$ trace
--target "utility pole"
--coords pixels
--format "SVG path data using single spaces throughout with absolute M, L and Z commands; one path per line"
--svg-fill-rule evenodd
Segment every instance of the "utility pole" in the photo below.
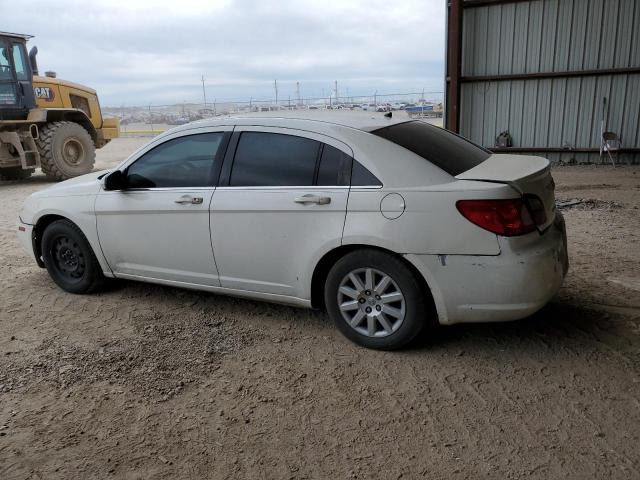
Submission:
M 206 109 L 207 105 L 206 94 L 205 85 L 205 81 L 204 76 L 203 74 L 201 78 L 202 84 L 203 95 L 204 109 Z
M 334 82 L 335 88 L 335 92 L 336 106 L 339 102 L 338 87 L 338 83 L 336 79 Z
M 277 80 L 274 80 L 275 99 L 275 103 L 277 107 L 278 104 L 278 89 Z
M 299 106 L 301 105 L 300 88 L 300 81 L 296 82 L 296 89 L 297 101 L 297 105 Z
M 151 114 L 151 104 L 149 104 L 148 108 L 149 116 L 149 120 L 151 127 L 151 132 L 153 135 L 154 131 L 153 120 Z
M 374 103 L 377 109 L 377 89 L 374 94 Z
M 217 99 L 214 98 L 214 116 L 216 116 L 217 115 L 216 108 Z

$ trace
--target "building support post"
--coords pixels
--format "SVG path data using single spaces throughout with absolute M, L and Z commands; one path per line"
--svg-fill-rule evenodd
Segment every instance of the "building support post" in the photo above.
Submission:
M 460 91 L 461 64 L 462 32 L 463 10 L 463 0 L 448 0 L 447 18 L 446 61 L 446 87 L 445 110 L 445 128 L 457 133 L 459 133 L 459 113 Z

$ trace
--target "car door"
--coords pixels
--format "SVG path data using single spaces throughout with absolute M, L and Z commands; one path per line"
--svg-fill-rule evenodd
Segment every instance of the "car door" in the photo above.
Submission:
M 225 149 L 231 134 L 232 126 L 221 130 L 173 136 L 145 152 L 123 170 L 127 180 L 125 189 L 112 191 L 101 190 L 96 198 L 95 209 L 100 244 L 106 259 L 116 277 L 152 279 L 219 287 L 218 273 L 212 249 L 209 224 L 209 208 Z
M 340 245 L 346 212 L 351 164 L 351 149 L 346 145 L 329 137 L 289 129 L 245 126 L 236 128 L 227 153 L 219 185 L 214 194 L 211 209 L 212 239 L 222 287 L 304 298 L 308 297 L 313 267 L 325 252 Z

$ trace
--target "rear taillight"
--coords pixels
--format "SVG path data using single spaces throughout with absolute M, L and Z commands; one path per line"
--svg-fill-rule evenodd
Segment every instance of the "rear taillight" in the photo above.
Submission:
M 456 207 L 465 218 L 482 228 L 502 236 L 514 236 L 523 235 L 536 230 L 536 226 L 523 199 L 519 198 L 517 199 L 485 200 L 461 200 L 456 203 Z

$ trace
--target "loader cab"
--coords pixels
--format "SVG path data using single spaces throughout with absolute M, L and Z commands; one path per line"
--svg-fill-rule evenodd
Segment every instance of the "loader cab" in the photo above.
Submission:
M 36 105 L 32 82 L 33 74 L 30 60 L 27 54 L 26 43 L 30 36 L 0 32 L 0 120 L 23 120 L 27 118 L 29 110 L 33 109 Z

